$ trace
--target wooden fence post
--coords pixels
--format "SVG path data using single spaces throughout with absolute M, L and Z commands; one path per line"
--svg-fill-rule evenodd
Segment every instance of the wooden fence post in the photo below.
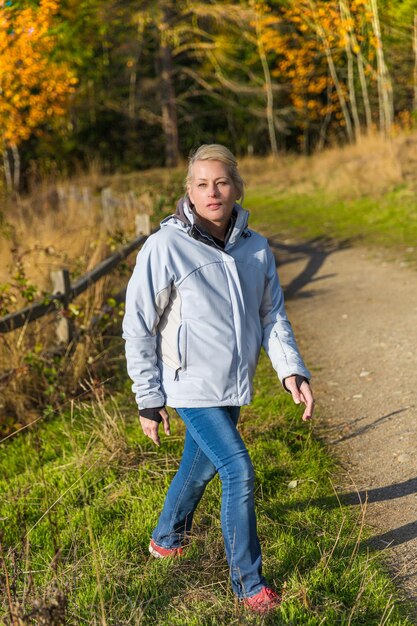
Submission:
M 132 211 L 138 208 L 138 203 L 136 193 L 132 190 L 131 190 L 125 194 L 124 197 L 125 206 L 128 211 L 132 210 Z
M 64 295 L 63 306 L 64 310 L 67 310 L 70 302 L 71 287 L 70 274 L 67 269 L 56 270 L 51 272 L 51 277 L 53 285 L 53 294 L 57 294 L 59 293 Z M 73 322 L 68 317 L 60 316 L 56 325 L 56 334 L 58 342 L 66 345 L 70 343 L 73 337 Z
M 135 226 L 136 236 L 142 235 L 149 235 L 151 232 L 150 218 L 149 214 L 142 213 L 138 213 L 135 217 Z
M 118 204 L 117 199 L 113 196 L 111 187 L 107 187 L 102 189 L 101 194 L 102 209 L 103 221 L 106 228 L 110 230 L 113 224 L 115 216 L 115 210 Z
M 81 190 L 82 203 L 83 203 L 85 209 L 90 210 L 91 204 L 91 191 L 89 187 L 88 186 L 84 186 Z
M 67 207 L 68 200 L 68 196 L 67 191 L 65 187 L 61 185 L 57 185 L 56 189 L 58 197 L 59 208 L 62 209 Z

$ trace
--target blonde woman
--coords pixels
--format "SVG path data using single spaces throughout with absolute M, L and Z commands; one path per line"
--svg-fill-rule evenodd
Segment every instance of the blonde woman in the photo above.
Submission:
M 268 586 L 262 574 L 261 551 L 257 533 L 254 503 L 254 471 L 247 449 L 237 429 L 240 407 L 251 403 L 253 379 L 261 346 L 265 349 L 281 381 L 296 403 L 304 403 L 303 421 L 312 418 L 314 401 L 309 384 L 310 375 L 302 360 L 284 307 L 283 294 L 278 280 L 274 257 L 265 238 L 248 227 L 248 213 L 237 201 L 243 201 L 244 187 L 234 155 L 224 145 L 201 145 L 189 160 L 185 195 L 178 203 L 175 213 L 164 220 L 159 231 L 148 238 L 138 256 L 136 266 L 128 286 L 123 326 L 128 370 L 136 397 L 143 431 L 157 446 L 161 445 L 158 431 L 161 421 L 166 434 L 170 434 L 169 416 L 165 407 L 174 407 L 186 426 L 184 451 L 178 471 L 171 484 L 149 547 L 151 554 L 158 558 L 182 555 L 186 537 L 191 529 L 194 512 L 209 481 L 218 473 L 222 484 L 221 523 L 233 591 L 251 611 L 265 613 L 278 607 L 282 598 Z

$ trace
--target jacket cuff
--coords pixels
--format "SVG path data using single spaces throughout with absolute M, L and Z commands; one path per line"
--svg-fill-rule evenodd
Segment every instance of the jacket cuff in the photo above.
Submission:
M 296 378 L 296 384 L 299 391 L 300 388 L 302 383 L 305 382 L 308 384 L 309 384 L 309 380 L 307 377 L 297 374 L 295 374 Z M 291 376 L 287 376 L 282 382 L 283 386 L 286 391 L 290 393 L 290 391 L 287 387 L 285 383 L 286 378 L 287 378 Z
M 140 416 L 150 420 L 155 421 L 158 423 L 162 422 L 162 418 L 158 412 L 166 407 L 162 406 L 160 407 L 156 407 L 140 409 L 139 408 L 139 412 Z

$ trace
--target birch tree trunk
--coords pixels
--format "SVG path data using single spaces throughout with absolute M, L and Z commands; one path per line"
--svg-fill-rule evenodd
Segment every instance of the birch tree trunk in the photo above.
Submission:
M 372 114 L 368 89 L 363 58 L 360 46 L 354 30 L 351 26 L 349 29 L 350 47 L 356 57 L 358 70 L 358 74 L 361 88 L 366 123 L 367 133 L 371 132 L 372 128 Z M 349 4 L 346 0 L 340 0 L 341 5 L 349 22 L 352 23 L 352 16 Z
M 321 126 L 319 136 L 319 140 L 317 146 L 317 151 L 320 152 L 323 150 L 325 144 L 327 131 L 332 115 L 330 105 L 325 117 Z M 327 102 L 329 106 L 331 99 L 331 93 L 332 89 L 329 83 L 327 90 Z
M 363 61 L 361 53 L 356 54 L 357 59 L 359 79 L 360 81 L 363 101 L 365 113 L 367 132 L 370 133 L 372 129 L 372 114 L 367 83 Z M 358 44 L 355 45 L 359 48 Z
M 9 156 L 8 150 L 5 146 L 3 149 L 3 162 L 5 179 L 6 183 L 6 187 L 9 192 L 11 192 L 13 188 L 13 181 L 11 171 Z
M 13 156 L 13 187 L 16 192 L 19 192 L 20 185 L 21 163 L 19 151 L 17 145 L 13 143 L 11 145 L 11 149 Z
M 346 131 L 348 139 L 352 144 L 355 140 L 350 114 L 346 102 L 342 87 L 338 77 L 336 68 L 326 34 L 323 28 L 319 22 L 315 20 L 316 31 L 323 43 L 330 74 L 334 84 L 339 101 L 346 127 Z
M 414 111 L 417 111 L 417 11 L 414 14 L 414 23 L 413 44 L 413 48 L 415 57 L 414 62 L 413 85 L 414 83 L 414 98 L 413 105 Z
M 393 118 L 393 92 L 391 80 L 385 61 L 379 19 L 377 0 L 370 0 L 370 6 L 372 13 L 372 23 L 375 37 L 377 41 L 376 55 L 377 59 L 377 78 L 378 90 L 379 108 L 380 130 L 384 133 L 386 137 L 390 137 L 392 128 Z
M 351 23 L 349 19 L 349 11 L 347 6 L 346 0 L 340 0 L 339 6 L 342 19 L 342 23 L 345 22 L 346 26 L 346 30 L 345 47 L 348 65 L 348 80 L 349 98 L 353 121 L 356 141 L 358 141 L 361 135 L 361 128 L 357 105 L 356 96 L 354 76 L 354 62 L 352 49 L 353 47 Z
M 272 83 L 268 62 L 262 41 L 259 26 L 259 21 L 257 11 L 256 14 L 256 27 L 255 27 L 257 47 L 259 56 L 261 62 L 264 75 L 266 95 L 267 102 L 266 103 L 266 113 L 271 150 L 271 151 L 274 156 L 278 156 L 278 151 L 275 127 L 274 114 L 274 103 Z

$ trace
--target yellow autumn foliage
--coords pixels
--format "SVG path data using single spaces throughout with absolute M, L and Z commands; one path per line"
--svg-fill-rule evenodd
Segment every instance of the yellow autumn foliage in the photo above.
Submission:
M 367 0 L 345 0 L 349 6 L 349 15 L 342 15 L 339 0 L 293 0 L 281 7 L 279 19 L 268 16 L 264 18 L 262 29 L 263 44 L 266 51 L 275 55 L 276 61 L 271 73 L 276 78 L 290 86 L 290 97 L 295 110 L 299 113 L 299 122 L 301 127 L 306 127 L 312 122 L 320 122 L 324 114 L 334 114 L 343 126 L 343 117 L 340 113 L 340 105 L 329 69 L 327 56 L 330 52 L 336 67 L 343 67 L 346 61 L 346 50 L 349 45 L 354 56 L 367 54 L 364 63 L 368 75 L 372 74 L 371 64 L 375 57 L 375 50 L 378 44 L 373 34 L 371 26 L 372 15 L 369 11 Z M 345 99 L 349 100 L 349 94 L 344 79 L 339 83 Z
M 52 56 L 56 46 L 56 36 L 50 33 L 54 17 L 59 7 L 59 2 L 55 0 L 41 0 L 39 6 L 32 6 L 20 9 L 0 3 L 0 135 L 3 149 L 10 145 L 16 145 L 29 138 L 32 133 L 49 119 L 62 115 L 65 111 L 69 95 L 74 92 L 77 80 L 74 74 L 66 64 L 55 61 Z

